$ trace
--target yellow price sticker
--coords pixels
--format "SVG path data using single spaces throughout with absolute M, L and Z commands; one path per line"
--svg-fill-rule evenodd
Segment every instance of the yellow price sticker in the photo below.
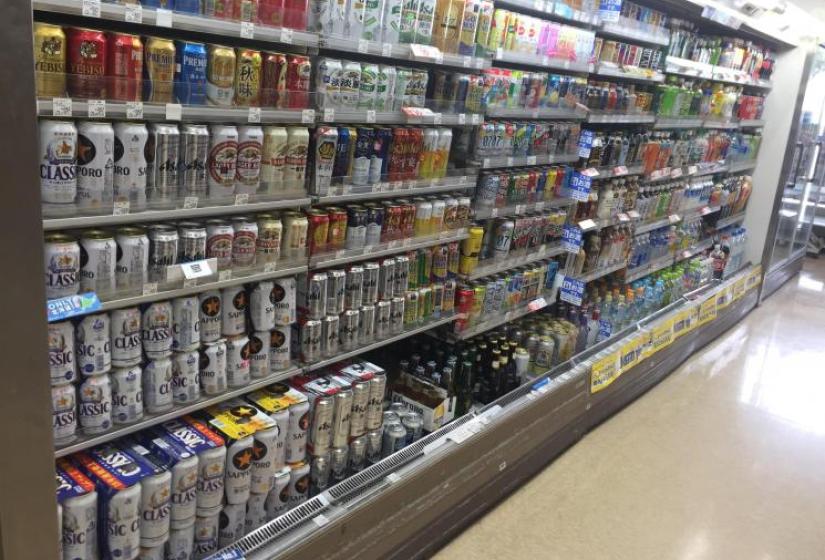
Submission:
M 621 348 L 619 358 L 619 367 L 620 373 L 624 373 L 633 367 L 638 363 L 639 354 L 639 350 L 641 347 L 641 336 L 636 339 L 633 339 L 624 344 Z
M 717 311 L 725 308 L 732 303 L 733 299 L 733 285 L 728 285 L 716 294 L 716 303 Z
M 646 348 L 645 357 L 649 357 L 668 346 L 673 342 L 674 336 L 674 319 L 667 319 L 660 324 L 653 327 L 650 336 L 650 342 Z
M 694 306 L 683 310 L 674 316 L 673 323 L 673 328 L 674 338 L 678 338 L 686 334 L 692 330 L 697 326 L 698 316 L 698 307 Z
M 703 325 L 715 319 L 717 315 L 717 308 L 716 295 L 714 295 L 700 304 L 699 309 L 698 321 L 697 326 Z
M 734 282 L 732 289 L 732 300 L 735 301 L 741 298 L 745 294 L 746 290 L 746 284 L 747 278 L 743 277 Z
M 747 279 L 746 284 L 746 289 L 749 290 L 754 288 L 761 283 L 761 279 L 762 269 L 760 264 L 752 269 Z
M 591 393 L 596 393 L 608 387 L 620 374 L 619 366 L 619 356 L 618 352 L 613 352 L 608 355 L 596 361 L 591 368 Z

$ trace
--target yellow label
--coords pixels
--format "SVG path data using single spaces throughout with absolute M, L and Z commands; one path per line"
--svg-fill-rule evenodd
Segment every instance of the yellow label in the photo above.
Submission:
M 619 356 L 619 366 L 620 374 L 626 372 L 638 363 L 638 352 L 640 345 L 640 337 L 624 344 L 621 348 Z
M 732 289 L 732 298 L 734 302 L 739 299 L 745 294 L 747 278 L 743 277 L 734 282 Z
M 294 389 L 287 387 L 284 392 L 274 392 L 266 389 L 250 393 L 246 398 L 258 407 L 269 414 L 275 413 L 281 410 L 286 409 L 295 404 L 307 401 L 306 396 Z
M 678 338 L 696 328 L 698 319 L 698 307 L 694 306 L 681 311 L 674 316 L 673 323 L 673 328 L 674 338 Z
M 239 399 L 233 399 L 206 409 L 210 416 L 208 427 L 217 429 L 224 435 L 235 440 L 253 435 L 256 431 L 276 426 L 275 421 L 254 406 Z
M 672 343 L 674 338 L 673 327 L 674 319 L 669 319 L 664 321 L 660 324 L 652 328 L 650 339 L 650 343 L 646 346 L 645 357 L 649 357 L 668 346 Z
M 606 388 L 619 376 L 620 372 L 618 367 L 619 361 L 619 352 L 614 352 L 595 362 L 591 369 L 591 393 L 596 393 Z
M 698 321 L 697 326 L 703 325 L 715 319 L 717 314 L 716 296 L 715 295 L 700 304 L 699 309 Z
M 758 286 L 761 282 L 761 277 L 762 269 L 760 264 L 752 269 L 747 279 L 746 284 L 746 289 L 749 290 Z
M 732 303 L 733 299 L 732 295 L 733 293 L 733 285 L 725 286 L 721 291 L 716 294 L 716 303 L 717 311 L 725 308 Z

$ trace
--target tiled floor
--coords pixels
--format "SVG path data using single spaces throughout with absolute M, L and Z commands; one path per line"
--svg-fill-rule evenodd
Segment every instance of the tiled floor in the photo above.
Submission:
M 806 261 L 805 269 L 733 329 L 695 356 L 648 393 L 593 431 L 518 491 L 440 551 L 435 560 L 520 559 L 609 560 L 821 560 L 825 558 L 825 261 Z

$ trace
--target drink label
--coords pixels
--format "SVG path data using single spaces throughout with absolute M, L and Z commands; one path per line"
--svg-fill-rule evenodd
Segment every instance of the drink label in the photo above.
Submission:
M 582 158 L 589 158 L 592 145 L 594 137 L 593 131 L 589 130 L 582 130 L 579 137 L 578 146 L 578 156 Z
M 562 246 L 565 251 L 570 253 L 577 254 L 581 248 L 582 244 L 582 230 L 575 225 L 565 224 L 563 228 Z
M 586 283 L 577 279 L 566 276 L 563 281 L 560 293 L 561 300 L 572 304 L 578 306 L 582 304 Z
M 600 0 L 599 7 L 599 15 L 602 21 L 607 22 L 618 22 L 622 5 L 622 0 Z
M 87 293 L 49 300 L 47 302 L 47 318 L 48 322 L 60 321 L 71 317 L 88 314 L 101 309 L 101 303 L 96 293 L 90 292 Z
M 589 198 L 591 189 L 592 179 L 588 176 L 577 172 L 572 175 L 567 192 L 567 196 L 577 201 L 586 202 Z

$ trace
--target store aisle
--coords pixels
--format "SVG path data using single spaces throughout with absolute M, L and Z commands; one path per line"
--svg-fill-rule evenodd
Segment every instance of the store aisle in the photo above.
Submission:
M 803 272 L 731 330 L 634 403 L 601 425 L 498 507 L 485 516 L 436 555 L 436 560 L 492 559 L 637 560 L 745 560 L 822 559 L 825 552 L 825 368 L 825 261 L 807 261 Z

